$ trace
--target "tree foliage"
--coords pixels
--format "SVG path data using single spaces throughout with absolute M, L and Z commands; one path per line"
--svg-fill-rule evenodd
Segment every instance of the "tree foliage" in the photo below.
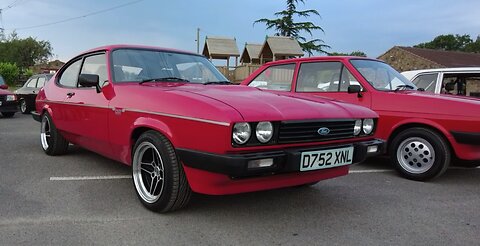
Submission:
M 361 51 L 354 51 L 350 53 L 333 52 L 328 53 L 329 56 L 354 56 L 363 57 L 367 57 L 366 53 L 365 53 Z
M 1 62 L 3 63 L 0 63 L 0 73 L 4 79 L 7 85 L 12 86 L 14 86 L 18 77 L 20 72 L 19 69 L 16 65 L 17 64 Z
M 434 38 L 432 41 L 418 44 L 414 46 L 418 48 L 437 49 L 451 51 L 477 52 L 476 53 L 480 52 L 480 36 L 477 36 L 476 41 L 473 41 L 470 35 L 466 34 L 462 35 L 457 35 L 450 34 L 446 35 L 440 35 Z
M 324 30 L 319 26 L 310 21 L 296 22 L 294 18 L 307 18 L 311 16 L 320 16 L 317 10 L 312 9 L 306 10 L 297 10 L 297 6 L 299 2 L 305 4 L 304 0 L 286 0 L 287 9 L 273 14 L 279 18 L 271 19 L 264 18 L 254 21 L 254 25 L 258 23 L 262 23 L 266 25 L 266 30 L 273 29 L 276 31 L 275 36 L 284 36 L 296 38 L 303 50 L 310 56 L 314 54 L 314 52 L 323 53 L 328 53 L 324 50 L 331 47 L 324 43 L 324 41 L 318 38 L 309 40 L 303 34 L 308 34 L 312 39 L 314 36 L 313 31 L 319 31 L 324 32 Z
M 21 38 L 14 32 L 7 37 L 0 41 L 0 62 L 14 63 L 22 70 L 34 65 L 35 64 L 45 62 L 53 55 L 51 45 L 49 41 L 37 40 L 31 37 L 25 38 Z

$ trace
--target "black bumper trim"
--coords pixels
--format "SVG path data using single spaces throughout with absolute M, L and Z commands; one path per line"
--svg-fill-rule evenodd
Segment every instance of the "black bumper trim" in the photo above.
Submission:
M 308 151 L 330 149 L 354 146 L 353 164 L 364 161 L 367 157 L 379 155 L 385 153 L 385 141 L 376 139 L 374 140 L 335 145 L 319 146 L 312 148 L 294 148 L 277 151 L 271 151 L 242 154 L 227 154 L 223 155 L 180 148 L 176 149 L 179 158 L 186 166 L 202 170 L 229 175 L 232 177 L 241 177 L 254 176 L 278 173 L 299 172 L 299 165 L 302 152 Z M 270 167 L 251 169 L 247 168 L 248 162 L 252 160 L 264 159 L 273 158 L 273 165 Z M 367 153 L 367 147 L 374 145 L 378 146 L 378 151 L 374 153 Z
M 35 111 L 31 111 L 32 118 L 36 121 L 41 122 L 41 115 Z
M 451 133 L 457 142 L 463 144 L 476 145 L 480 145 L 480 133 L 465 132 L 451 131 Z

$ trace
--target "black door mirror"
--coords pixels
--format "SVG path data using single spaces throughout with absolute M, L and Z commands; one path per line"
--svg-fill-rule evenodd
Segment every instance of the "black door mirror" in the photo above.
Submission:
M 99 85 L 99 75 L 95 74 L 80 74 L 78 80 L 79 85 L 83 87 L 95 87 L 98 93 L 101 92 L 101 89 Z
M 350 85 L 347 90 L 348 90 L 348 93 L 358 93 L 362 91 L 360 90 L 362 90 L 360 85 Z

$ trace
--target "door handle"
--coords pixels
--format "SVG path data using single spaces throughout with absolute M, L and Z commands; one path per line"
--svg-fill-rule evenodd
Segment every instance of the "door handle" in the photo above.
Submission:
M 70 98 L 76 94 L 73 92 L 69 92 L 68 94 L 67 92 L 67 97 Z

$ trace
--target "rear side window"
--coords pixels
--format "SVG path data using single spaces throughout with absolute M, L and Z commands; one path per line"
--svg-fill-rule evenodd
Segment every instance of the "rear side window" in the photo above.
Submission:
M 436 83 L 438 75 L 438 73 L 434 73 L 430 74 L 424 74 L 420 75 L 417 77 L 412 81 L 418 88 L 422 88 L 426 91 L 435 92 Z
M 265 89 L 281 91 L 290 91 L 295 67 L 295 64 L 287 64 L 285 65 L 271 66 L 258 75 L 248 86 L 262 88 L 260 89 Z
M 72 63 L 64 70 L 63 71 L 59 80 L 58 83 L 63 86 L 70 87 L 76 87 L 77 85 L 78 77 L 82 61 L 81 59 L 78 60 Z

